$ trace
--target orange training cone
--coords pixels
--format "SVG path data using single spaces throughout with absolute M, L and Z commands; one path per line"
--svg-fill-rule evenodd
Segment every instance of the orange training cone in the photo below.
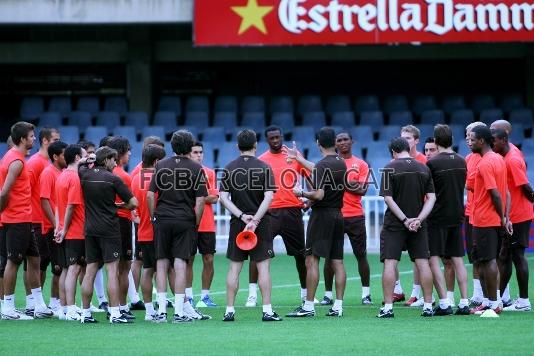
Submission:
M 244 230 L 237 235 L 236 239 L 236 243 L 238 247 L 242 250 L 247 251 L 252 250 L 257 244 L 257 238 L 256 234 L 252 231 L 246 230 Z

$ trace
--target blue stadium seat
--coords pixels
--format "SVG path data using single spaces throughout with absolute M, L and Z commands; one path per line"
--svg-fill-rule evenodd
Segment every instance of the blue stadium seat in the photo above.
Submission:
M 528 139 L 524 139 L 521 145 L 521 150 L 524 152 L 534 152 L 534 138 L 530 138 Z M 533 184 L 534 182 L 534 181 L 532 182 Z
M 451 129 L 453 136 L 453 146 L 457 147 L 462 144 L 465 144 L 465 135 L 466 137 L 465 130 L 465 126 L 461 125 L 449 125 Z
M 175 155 L 172 149 L 172 146 L 170 141 L 164 143 L 165 153 L 166 151 L 166 157 L 171 157 Z
M 294 110 L 294 105 L 292 97 L 288 96 L 274 96 L 276 97 L 272 97 L 270 104 L 270 112 L 273 116 L 274 114 L 275 113 L 289 113 L 293 114 Z
M 351 111 L 351 107 L 350 100 L 349 96 L 345 95 L 339 95 L 335 96 L 331 96 L 327 98 L 326 109 L 327 114 L 332 117 L 335 113 L 340 112 L 346 112 Z
M 103 111 L 103 112 L 98 113 L 96 123 L 97 126 L 103 126 L 107 128 L 109 134 L 110 133 L 114 131 L 115 127 L 120 126 L 120 116 L 118 112 Z
M 480 112 L 480 116 L 479 120 L 489 125 L 493 122 L 497 120 L 504 119 L 504 115 L 501 109 L 485 109 Z
M 363 158 L 363 149 L 360 143 L 358 142 L 354 142 L 352 146 L 352 151 L 353 155 L 357 156 L 359 158 Z
M 297 141 L 301 143 L 300 149 L 308 149 L 316 144 L 315 131 L 313 127 L 309 126 L 298 126 L 294 128 L 292 136 L 292 141 Z
M 481 94 L 473 97 L 470 107 L 477 113 L 481 113 L 484 110 L 493 109 L 497 106 L 495 106 L 495 102 L 492 96 L 490 95 L 485 94 Z
M 69 113 L 67 121 L 68 125 L 77 126 L 78 126 L 81 134 L 85 133 L 86 128 L 92 126 L 92 118 L 91 113 L 82 111 L 73 111 Z
M 474 122 L 474 114 L 472 110 L 466 109 L 460 109 L 462 110 L 457 110 L 453 112 L 452 111 L 450 122 L 450 124 L 456 124 L 466 126 L 471 123 Z
M 330 125 L 331 126 L 327 126 L 329 127 L 335 131 L 336 135 L 341 132 L 345 130 L 344 129 L 342 126 L 338 126 Z
M 21 119 L 31 121 L 37 119 L 44 111 L 44 101 L 42 97 L 24 97 L 21 102 L 20 115 Z
M 246 96 L 243 98 L 241 110 L 242 114 L 250 112 L 265 112 L 265 99 L 261 96 Z
M 65 142 L 69 144 L 73 144 L 78 143 L 78 142 L 80 138 L 80 132 L 78 126 L 61 126 L 58 128 L 60 133 L 61 141 Z
M 137 135 L 135 127 L 131 126 L 118 126 L 114 128 L 113 132 L 113 136 L 122 136 L 128 139 L 131 145 L 133 146 L 137 141 Z
M 388 150 L 389 140 L 385 141 L 384 140 L 380 141 L 373 141 L 369 143 L 367 147 L 367 151 L 365 160 L 368 162 L 372 162 L 374 159 L 378 159 L 384 157 L 390 157 L 390 154 Z
M 237 113 L 235 112 L 215 112 L 214 115 L 214 121 L 213 126 L 216 126 L 224 128 L 227 133 L 229 133 L 233 127 L 237 126 Z
M 142 135 L 142 139 L 149 136 L 154 136 L 158 137 L 163 140 L 165 139 L 165 130 L 163 126 L 158 126 L 152 125 L 154 126 L 147 126 L 143 127 L 141 131 Z
M 235 142 L 224 142 L 224 143 L 221 147 L 218 152 L 217 162 L 217 166 L 221 168 L 225 167 L 228 163 L 237 158 L 239 154 L 239 151 Z
M 367 148 L 372 141 L 373 143 L 373 135 L 372 128 L 369 126 L 355 126 L 350 129 L 350 132 L 352 136 L 354 141 L 359 144 L 362 148 Z
M 142 159 L 142 148 L 143 148 L 142 144 L 132 144 L 132 142 L 130 142 L 131 148 L 130 153 L 131 151 L 130 163 L 131 161 L 130 166 L 131 166 L 135 167 Z
M 367 111 L 376 111 L 380 110 L 380 106 L 378 97 L 375 95 L 366 95 L 357 97 L 355 102 L 354 109 L 357 114 L 360 114 Z
M 215 113 L 220 112 L 229 112 L 234 113 L 237 115 L 238 110 L 238 106 L 237 99 L 235 96 L 220 96 L 215 99 L 214 107 L 214 111 Z
M 209 168 L 215 168 L 215 158 L 214 149 L 211 145 L 210 143 L 203 143 L 203 165 L 208 167 Z
M 466 109 L 465 98 L 461 95 L 452 95 L 444 97 L 442 104 L 442 108 L 445 113 L 449 115 L 453 115 L 453 112 Z
M 8 150 L 8 146 L 7 143 L 1 142 L 0 145 L 0 157 L 3 157 Z
M 393 96 L 388 96 L 385 98 L 384 105 L 384 110 L 388 115 L 396 111 L 404 111 L 409 110 L 408 100 L 407 100 L 406 96 L 402 95 L 391 95 Z
M 49 103 L 48 111 L 59 112 L 62 116 L 63 117 L 67 117 L 70 112 L 72 111 L 71 99 L 72 98 L 64 96 L 60 96 L 62 97 L 52 97 Z
M 186 111 L 185 118 L 185 123 L 183 123 L 187 126 L 193 126 L 197 127 L 200 132 L 209 126 L 209 115 L 207 111 Z
M 470 155 L 471 151 L 470 149 L 465 142 L 459 144 L 458 147 L 457 153 L 463 157 L 466 157 L 469 153 Z
M 524 108 L 524 104 L 523 97 L 520 93 L 515 93 L 513 94 L 508 94 L 503 96 L 500 102 L 499 106 L 505 113 L 509 113 L 515 110 L 523 109 Z
M 77 103 L 76 110 L 79 111 L 89 112 L 92 116 L 96 116 L 100 110 L 100 106 L 99 99 L 98 97 L 90 96 L 84 96 L 86 97 L 81 97 L 79 98 Z
M 154 120 L 153 124 L 157 126 L 161 126 L 164 128 L 165 134 L 169 134 L 174 132 L 177 128 L 176 115 L 174 111 L 157 111 L 154 116 Z
M 382 112 L 380 111 L 365 111 L 361 113 L 360 121 L 360 125 L 365 126 L 369 126 L 373 129 L 373 133 L 377 133 L 384 124 L 384 117 Z
M 534 182 L 534 162 L 531 161 L 533 160 L 529 160 L 528 162 L 527 160 L 527 176 L 530 183 Z
M 184 130 L 188 131 L 193 135 L 195 139 L 198 139 L 199 135 L 199 129 L 195 126 L 181 126 L 176 129 L 178 130 Z
M 353 112 L 351 111 L 341 111 L 333 113 L 332 118 L 331 124 L 335 126 L 340 126 L 346 129 L 351 129 L 355 124 L 355 116 Z
M 224 144 L 226 140 L 226 131 L 224 127 L 208 127 L 203 130 L 202 139 L 203 142 L 208 142 L 216 149 L 220 149 Z
M 209 111 L 209 101 L 207 96 L 191 96 L 187 98 L 186 103 L 186 115 L 190 112 L 204 112 L 208 113 Z
M 133 112 L 127 112 L 125 116 L 125 125 L 128 126 L 132 126 L 136 128 L 137 133 L 141 133 L 142 128 L 145 127 L 149 125 L 149 121 L 148 114 L 145 112 L 140 111 L 137 111 Z
M 413 100 L 412 110 L 417 116 L 421 116 L 423 112 L 431 110 L 436 110 L 437 108 L 436 101 L 433 95 L 420 95 L 415 97 L 414 102 Z
M 510 142 L 515 143 L 513 144 L 521 145 L 525 137 L 524 134 L 524 128 L 522 124 L 518 123 L 513 125 L 512 131 L 509 138 Z
M 101 139 L 106 136 L 108 135 L 108 128 L 104 126 L 91 126 L 86 129 L 84 138 L 86 141 L 90 141 L 98 145 Z
M 309 126 L 313 127 L 315 131 L 317 131 L 323 127 L 326 126 L 326 117 L 325 113 L 321 111 L 316 111 L 318 112 L 307 112 L 303 113 L 302 124 L 302 126 Z
M 411 111 L 406 110 L 404 111 L 397 111 L 391 112 L 389 120 L 389 125 L 398 125 L 403 126 L 408 125 L 413 123 L 413 116 L 411 112 Z
M 244 113 L 241 121 L 241 125 L 256 128 L 256 131 L 262 131 L 265 127 L 265 113 L 263 112 L 247 112 L 249 113 Z
M 387 125 L 380 128 L 379 136 L 379 140 L 385 141 L 389 142 L 392 138 L 397 137 L 401 136 L 400 135 L 401 126 L 399 125 Z
M 111 96 L 105 98 L 104 107 L 104 111 L 110 111 L 119 113 L 121 116 L 125 114 L 128 110 L 128 106 L 126 98 L 123 96 Z
M 445 123 L 445 113 L 441 110 L 426 110 L 428 111 L 423 111 L 421 114 L 421 124 L 429 124 L 434 125 L 440 123 Z
M 268 144 L 264 141 L 257 143 L 257 156 L 261 155 L 262 154 L 268 150 L 269 148 Z
M 298 100 L 297 108 L 299 115 L 303 115 L 304 113 L 311 112 L 323 111 L 323 108 L 321 98 L 319 95 L 303 95 L 305 96 L 301 96 Z
M 424 145 L 424 141 L 429 137 L 433 137 L 434 133 L 434 125 L 426 124 L 423 124 L 415 126 L 420 130 L 420 141 L 419 145 L 421 149 L 421 151 L 423 151 Z
M 273 113 L 271 120 L 271 125 L 274 125 L 279 127 L 282 129 L 284 133 L 291 133 L 295 127 L 295 123 L 293 113 L 287 112 L 275 112 L 277 113 Z
M 182 109 L 181 100 L 179 96 L 167 95 L 161 97 L 159 103 L 158 107 L 158 111 L 170 112 L 174 112 L 175 117 L 180 117 L 182 114 Z
M 54 127 L 56 128 L 62 125 L 62 118 L 60 113 L 56 112 L 45 112 L 40 115 L 39 120 L 39 126 L 44 127 Z
M 510 114 L 509 120 L 513 126 L 517 123 L 521 123 L 525 129 L 532 129 L 532 128 L 534 124 L 534 118 L 533 113 L 531 109 L 516 109 L 518 110 L 513 110 Z

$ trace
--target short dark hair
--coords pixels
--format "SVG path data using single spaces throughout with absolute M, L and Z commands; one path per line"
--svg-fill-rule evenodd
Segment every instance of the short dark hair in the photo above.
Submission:
M 323 127 L 317 132 L 316 137 L 318 142 L 321 147 L 326 148 L 330 148 L 335 147 L 336 135 L 335 130 L 330 127 Z
M 501 139 L 506 139 L 504 140 L 508 141 L 509 136 L 506 130 L 505 130 L 501 128 L 499 128 L 491 130 L 492 134 L 493 135 L 498 138 Z
M 434 137 L 427 137 L 425 141 L 425 145 L 427 143 L 435 143 L 435 141 Z
M 166 153 L 164 149 L 160 146 L 155 144 L 149 144 L 144 147 L 142 153 L 142 167 L 145 168 L 151 167 L 155 164 L 153 163 L 157 160 L 160 160 L 165 157 Z
M 108 146 L 109 142 L 113 137 L 114 136 L 104 136 L 104 137 L 100 139 L 99 143 L 99 147 L 101 147 Z
M 193 147 L 202 147 L 203 149 L 203 143 L 199 141 L 195 141 L 193 145 Z
M 443 124 L 437 124 L 434 128 L 434 136 L 436 145 L 446 148 L 451 147 L 453 142 L 453 137 L 451 128 L 447 125 Z
M 82 149 L 83 147 L 79 144 L 69 144 L 65 149 L 64 155 L 66 164 L 69 165 L 75 162 L 75 158 L 77 155 L 81 157 L 82 155 Z
M 105 160 L 108 159 L 113 158 L 117 159 L 118 154 L 116 150 L 111 148 L 107 146 L 103 146 L 103 147 L 98 148 L 95 153 L 96 156 L 95 165 L 99 166 L 103 166 Z
M 50 140 L 52 136 L 53 133 L 59 133 L 59 131 L 55 128 L 47 127 L 43 127 L 39 129 L 39 143 L 42 144 L 44 139 Z
M 22 139 L 23 138 L 27 138 L 27 137 L 30 132 L 35 130 L 35 128 L 33 124 L 27 122 L 21 121 L 16 123 L 11 127 L 11 136 L 12 140 L 15 145 L 19 145 Z
M 190 131 L 184 130 L 179 130 L 174 132 L 171 139 L 171 146 L 175 154 L 180 155 L 185 155 L 190 153 L 193 146 L 195 140 L 194 140 L 193 136 Z
M 389 149 L 390 151 L 395 153 L 408 152 L 410 151 L 410 149 L 408 141 L 404 138 L 400 137 L 396 137 L 391 140 L 389 144 Z
M 88 150 L 89 147 L 95 147 L 96 149 L 96 145 L 93 142 L 84 140 L 81 140 L 77 143 L 86 150 Z
M 109 141 L 107 146 L 117 151 L 118 158 L 119 157 L 121 157 L 125 155 L 131 148 L 129 141 L 126 137 L 120 136 L 115 136 Z
M 491 146 L 493 138 L 492 135 L 490 128 L 486 126 L 476 126 L 470 131 L 474 134 L 476 139 L 483 139 L 485 143 Z
M 256 134 L 254 131 L 248 129 L 244 129 L 239 132 L 237 136 L 237 142 L 239 150 L 243 152 L 252 150 L 257 141 Z
M 60 156 L 62 152 L 68 145 L 64 142 L 60 141 L 56 141 L 56 142 L 51 143 L 48 148 L 48 155 L 51 161 L 53 162 L 54 160 L 53 156 L 56 155 Z
M 164 143 L 159 137 L 155 136 L 148 136 L 144 138 L 143 142 L 143 146 L 146 146 L 151 144 L 155 144 L 161 147 L 164 147 Z
M 264 135 L 266 138 L 269 132 L 279 131 L 282 136 L 283 134 L 282 130 L 279 126 L 273 125 L 271 125 L 267 127 L 264 132 Z

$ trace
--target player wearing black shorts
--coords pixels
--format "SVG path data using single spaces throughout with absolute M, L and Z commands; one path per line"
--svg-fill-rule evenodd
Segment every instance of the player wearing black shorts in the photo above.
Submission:
M 456 314 L 463 315 L 469 315 L 469 302 L 467 298 L 467 272 L 463 261 L 464 247 L 461 232 L 461 226 L 464 215 L 463 195 L 467 172 L 466 161 L 452 150 L 453 137 L 451 129 L 446 125 L 436 125 L 434 129 L 434 137 L 439 153 L 426 163 L 431 173 L 436 193 L 436 202 L 432 211 L 428 218 L 428 233 L 430 256 L 430 264 L 436 289 L 440 298 L 439 305 L 434 311 L 434 315 L 440 316 L 445 315 L 451 315 L 453 311 L 445 287 L 445 281 L 440 266 L 440 258 L 451 259 L 460 289 L 461 298 Z
M 221 202 L 231 213 L 230 229 L 226 257 L 230 260 L 227 278 L 227 305 L 223 320 L 227 322 L 234 321 L 235 313 L 234 304 L 239 285 L 239 277 L 244 261 L 248 259 L 257 263 L 258 277 L 263 304 L 263 321 L 278 321 L 282 320 L 273 309 L 271 303 L 271 289 L 270 260 L 273 256 L 273 244 L 270 226 L 270 218 L 267 212 L 276 188 L 271 167 L 255 157 L 257 144 L 255 131 L 244 129 L 237 134 L 237 144 L 241 155 L 225 167 L 220 187 L 221 197 Z M 241 250 L 237 245 L 236 240 L 237 235 L 245 229 L 256 233 L 257 243 L 255 247 L 248 251 Z
M 185 297 L 186 277 L 187 262 L 191 255 L 191 246 L 204 210 L 205 197 L 207 196 L 206 184 L 201 165 L 189 158 L 194 142 L 192 134 L 184 130 L 179 130 L 174 133 L 171 140 L 172 149 L 176 155 L 157 162 L 147 195 L 148 208 L 154 225 L 154 238 L 157 267 L 156 275 L 157 283 L 158 314 L 154 322 L 167 322 L 166 306 L 167 274 L 169 263 L 173 263 L 175 272 L 175 304 L 174 323 L 190 322 L 194 319 L 201 319 L 210 318 L 196 311 Z
M 343 159 L 337 155 L 335 146 L 336 142 L 335 132 L 332 128 L 324 127 L 317 132 L 317 144 L 324 158 L 315 164 L 307 161 L 295 150 L 287 150 L 288 158 L 295 159 L 309 170 L 313 170 L 312 177 L 312 191 L 303 191 L 298 185 L 294 189 L 295 196 L 306 198 L 312 201 L 312 211 L 307 228 L 306 252 L 307 280 L 307 296 L 304 304 L 286 316 L 290 317 L 310 317 L 315 315 L 314 301 L 319 279 L 319 259 L 324 258 L 330 261 L 336 281 L 336 300 L 326 315 L 340 317 L 344 314 L 342 305 L 346 281 L 346 275 L 343 260 L 344 222 L 341 210 L 344 196 L 347 168 Z
M 85 233 L 86 273 L 82 283 L 82 297 L 83 307 L 82 322 L 90 322 L 92 318 L 90 308 L 90 302 L 92 297 L 94 280 L 100 264 L 104 263 L 108 273 L 108 283 L 110 323 L 125 323 L 129 321 L 119 310 L 119 291 L 118 268 L 122 245 L 117 213 L 118 207 L 115 201 L 117 194 L 123 203 L 119 206 L 123 209 L 133 209 L 137 207 L 137 201 L 123 181 L 112 172 L 116 165 L 117 152 L 106 146 L 102 146 L 95 152 L 96 158 L 94 167 L 90 168 L 82 167 L 79 171 L 84 198 L 85 210 Z
M 431 211 L 436 199 L 432 179 L 428 167 L 411 157 L 409 153 L 410 147 L 405 138 L 393 138 L 388 146 L 394 158 L 384 169 L 382 174 L 380 195 L 384 197 L 387 209 L 384 215 L 384 222 L 381 234 L 380 260 L 385 264 L 382 279 L 384 299 L 384 307 L 379 310 L 378 318 L 389 318 L 394 317 L 393 308 L 393 294 L 396 278 L 396 271 L 404 246 L 406 246 L 411 259 L 415 261 L 419 274 L 420 282 L 423 289 L 424 301 L 422 316 L 432 316 L 432 275 L 428 261 L 429 255 L 427 228 L 425 220 Z

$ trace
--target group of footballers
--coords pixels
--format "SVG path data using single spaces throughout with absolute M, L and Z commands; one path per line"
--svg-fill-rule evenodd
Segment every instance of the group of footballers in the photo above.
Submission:
M 143 143 L 142 160 L 129 175 L 123 168 L 130 164 L 130 143 L 122 136 L 102 138 L 98 150 L 93 143 L 66 144 L 56 129 L 44 128 L 39 131 L 40 151 L 26 159 L 35 142 L 34 125 L 20 121 L 11 128 L 10 149 L 0 162 L 0 287 L 2 320 L 28 320 L 55 316 L 65 320 L 97 323 L 92 312 L 107 312 L 110 323 L 131 323 L 135 318 L 130 309 L 145 309 L 145 321 L 167 322 L 168 286 L 174 294 L 174 323 L 212 319 L 195 308 L 192 289 L 194 256 L 199 251 L 203 262 L 201 299 L 196 307 L 215 307 L 208 293 L 214 276 L 213 260 L 216 243 L 213 205 L 219 201 L 231 215 L 227 254 L 230 261 L 226 281 L 226 309 L 222 321 L 235 321 L 235 303 L 243 262 L 250 258 L 248 307 L 256 307 L 258 286 L 262 295 L 262 321 L 282 321 L 272 307 L 270 266 L 274 237 L 281 235 L 288 255 L 293 256 L 301 288 L 299 306 L 286 317 L 315 317 L 315 304 L 330 306 L 326 316 L 342 317 L 346 277 L 343 256 L 344 234 L 348 235 L 357 263 L 362 285 L 361 303 L 371 305 L 369 264 L 367 258 L 365 217 L 361 201 L 371 183 L 368 164 L 352 154 L 352 135 L 325 127 L 318 131 L 315 139 L 323 157 L 318 163 L 306 160 L 294 143 L 290 148 L 283 143 L 284 133 L 280 127 L 270 126 L 263 133 L 270 149 L 256 157 L 257 132 L 243 129 L 237 136 L 238 157 L 221 170 L 219 186 L 214 171 L 202 165 L 204 147 L 188 131 L 178 130 L 171 137 L 173 156 L 165 157 L 164 143 L 158 137 L 147 137 Z M 528 182 L 523 153 L 507 139 L 513 127 L 502 119 L 488 127 L 478 121 L 466 127 L 466 143 L 473 152 L 464 158 L 454 152 L 452 132 L 447 125 L 435 125 L 434 136 L 425 141 L 425 155 L 417 151 L 420 131 L 411 124 L 402 128 L 400 137 L 390 140 L 391 161 L 381 172 L 380 192 L 387 206 L 381 233 L 380 258 L 384 266 L 382 281 L 384 300 L 378 318 L 394 318 L 393 303 L 405 301 L 397 265 L 405 249 L 413 262 L 414 291 L 404 305 L 422 307 L 422 316 L 481 314 L 486 310 L 530 311 L 527 261 L 524 254 L 528 243 L 534 193 Z M 19 265 L 23 264 L 27 306 L 23 312 L 15 308 L 14 294 Z M 465 227 L 468 257 L 473 266 L 474 295 L 469 301 L 461 225 Z M 257 245 L 247 252 L 238 246 L 236 236 L 245 229 L 256 233 Z M 320 258 L 324 258 L 325 294 L 321 301 L 316 300 Z M 508 287 L 513 265 L 516 269 L 520 297 L 512 303 Z M 49 307 L 44 300 L 42 290 L 49 264 L 53 273 Z M 303 211 L 312 208 L 306 234 L 304 230 Z M 82 308 L 75 306 L 77 284 L 81 285 Z M 455 312 L 454 290 L 456 279 L 461 297 Z M 102 268 L 106 268 L 108 299 L 104 291 Z M 439 304 L 433 309 L 433 288 L 439 296 Z M 95 290 L 100 307 L 90 304 Z M 140 285 L 143 303 L 136 292 Z M 464 208 L 464 191 L 467 190 L 467 203 Z M 151 301 L 155 284 L 156 302 Z

